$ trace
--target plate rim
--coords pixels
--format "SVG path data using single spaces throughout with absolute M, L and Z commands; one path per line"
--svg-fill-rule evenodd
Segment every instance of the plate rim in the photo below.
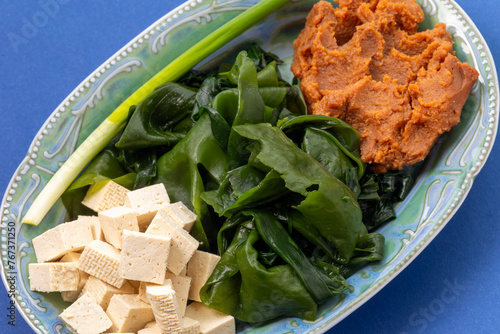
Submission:
M 388 284 L 415 260 L 419 255 L 441 231 L 453 217 L 465 200 L 473 185 L 475 179 L 486 163 L 492 151 L 498 130 L 498 117 L 500 106 L 498 102 L 499 84 L 495 63 L 489 47 L 484 38 L 472 19 L 468 15 L 454 0 L 416 0 L 420 3 L 430 1 L 440 2 L 443 6 L 448 4 L 454 8 L 474 33 L 478 41 L 474 43 L 475 47 L 481 46 L 481 51 L 485 53 L 484 58 L 488 59 L 493 77 L 491 81 L 495 83 L 494 88 L 497 99 L 494 107 L 484 111 L 494 110 L 490 115 L 494 118 L 491 137 L 488 147 L 480 147 L 486 150 L 479 166 L 475 164 L 476 170 L 464 179 L 468 184 L 459 200 L 452 209 L 451 213 L 430 232 L 426 235 L 424 240 L 414 248 L 415 252 L 409 259 L 401 262 L 385 276 L 375 282 L 363 292 L 335 317 L 315 327 L 308 329 L 307 333 L 320 333 L 325 332 L 340 322 L 364 304 Z M 173 9 L 154 22 L 116 52 L 92 72 L 78 85 L 62 101 L 47 118 L 35 135 L 28 149 L 27 153 L 14 172 L 6 188 L 1 204 L 2 209 L 6 207 L 8 194 L 26 161 L 29 160 L 36 142 L 51 120 L 79 90 L 100 72 L 121 54 L 158 27 L 184 8 L 194 2 L 188 0 Z M 41 333 L 16 300 L 15 306 L 26 322 L 35 332 Z M 6 271 L 3 261 L 0 261 L 1 275 L 4 285 L 8 292 Z M 197 0 L 196 5 L 204 4 L 203 0 Z M 0 217 L 5 217 L 2 210 Z M 456 186 L 461 187 L 464 181 Z M 248 1 L 253 4 L 256 0 Z

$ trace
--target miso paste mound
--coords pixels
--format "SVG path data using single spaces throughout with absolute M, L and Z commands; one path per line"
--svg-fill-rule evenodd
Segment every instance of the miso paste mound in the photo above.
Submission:
M 424 159 L 439 136 L 459 122 L 462 108 L 478 76 L 477 71 L 466 63 L 461 63 L 454 55 L 452 40 L 444 24 L 440 23 L 432 30 L 417 32 L 418 23 L 424 19 L 424 13 L 414 0 L 338 0 L 339 8 L 334 9 L 331 4 L 324 1 L 317 3 L 307 17 L 306 26 L 295 41 L 292 71 L 301 81 L 301 88 L 312 113 L 337 117 L 349 123 L 361 134 L 361 153 L 363 161 L 371 164 L 374 172 L 384 172 L 389 169 L 400 169 Z

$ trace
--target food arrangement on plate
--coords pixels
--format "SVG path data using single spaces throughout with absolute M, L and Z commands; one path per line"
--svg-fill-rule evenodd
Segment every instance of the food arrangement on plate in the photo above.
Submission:
M 123 122 L 113 123 L 113 130 L 95 130 L 101 142 L 91 141 L 93 159 L 83 172 L 62 170 L 77 179 L 61 191 L 68 220 L 31 239 L 38 263 L 28 264 L 32 291 L 60 292 L 65 301 L 74 302 L 58 316 L 71 332 L 218 333 L 252 330 L 246 323 L 262 326 L 279 317 L 295 317 L 310 321 L 317 320 L 322 307 L 341 295 L 350 295 L 348 278 L 370 263 L 383 260 L 387 248 L 380 227 L 396 217 L 393 205 L 405 199 L 423 166 L 407 167 L 425 158 L 442 133 L 458 123 L 462 109 L 479 73 L 455 57 L 451 37 L 442 23 L 431 30 L 417 32 L 418 24 L 425 18 L 422 10 L 414 0 L 347 1 L 339 1 L 338 9 L 323 0 L 315 4 L 294 44 L 294 58 L 288 63 L 254 43 L 226 55 L 230 60 L 205 71 L 192 70 L 171 82 L 159 82 L 158 75 L 131 96 Z M 37 202 L 25 222 L 41 218 Z M 298 79 L 288 81 L 283 78 L 289 65 Z M 70 178 L 62 172 L 53 183 Z

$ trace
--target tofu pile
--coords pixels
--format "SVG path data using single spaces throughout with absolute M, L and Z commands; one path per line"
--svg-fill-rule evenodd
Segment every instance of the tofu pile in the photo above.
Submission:
M 220 259 L 217 255 L 198 250 L 199 242 L 189 233 L 197 217 L 181 202 L 171 203 L 165 187 L 161 184 L 131 191 L 111 181 L 91 186 L 82 203 L 97 212 L 97 216 L 80 216 L 77 220 L 59 225 L 33 239 L 33 246 L 39 263 L 29 264 L 30 287 L 32 291 L 49 292 L 60 292 L 64 300 L 73 303 L 58 316 L 72 333 L 86 334 L 101 333 L 130 333 L 149 334 L 158 333 L 207 334 L 211 333 L 224 334 L 235 333 L 235 322 L 233 317 L 202 305 L 199 293 Z

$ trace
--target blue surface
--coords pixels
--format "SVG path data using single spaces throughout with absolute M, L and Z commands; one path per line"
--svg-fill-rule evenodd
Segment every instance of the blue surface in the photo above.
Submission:
M 143 1 L 122 0 L 118 1 L 22 0 L 16 1 L 0 0 L 0 111 L 2 118 L 0 157 L 0 191 L 2 195 L 12 175 L 26 153 L 33 138 L 47 117 L 70 92 L 95 69 L 125 44 L 159 18 L 183 2 L 179 0 Z M 498 193 L 500 182 L 497 167 L 500 163 L 500 144 L 496 144 L 484 168 L 477 178 L 467 199 L 453 219 L 412 264 L 367 303 L 334 328 L 328 333 L 498 333 L 500 326 L 500 263 L 497 250 L 500 243 L 500 215 Z M 473 20 L 490 46 L 494 58 L 500 65 L 500 27 L 498 23 L 500 4 L 497 0 L 456 0 Z M 5 289 L 0 289 L 0 333 L 30 333 L 31 329 L 18 313 L 14 327 L 7 325 L 9 300 Z M 43 10 L 51 15 L 40 15 Z

